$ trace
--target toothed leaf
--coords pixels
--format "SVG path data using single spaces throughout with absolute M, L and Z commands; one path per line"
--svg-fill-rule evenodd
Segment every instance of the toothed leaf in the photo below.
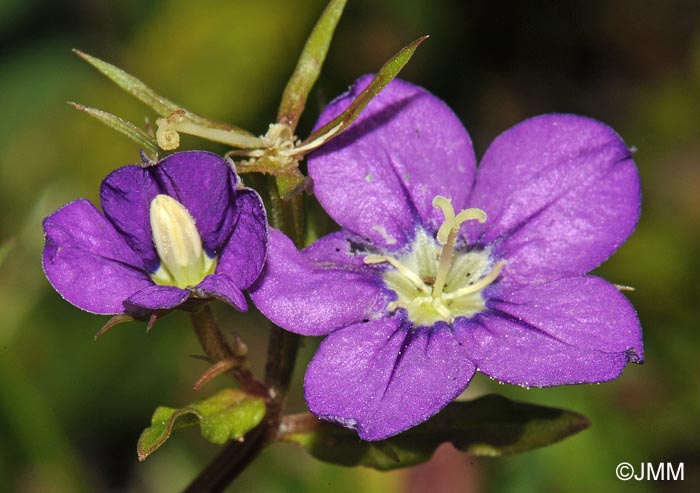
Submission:
M 169 438 L 173 429 L 194 425 L 199 422 L 202 435 L 207 440 L 216 444 L 223 444 L 230 440 L 242 440 L 246 433 L 259 424 L 265 415 L 266 407 L 263 398 L 252 396 L 238 389 L 225 389 L 215 395 L 203 400 L 195 402 L 183 408 L 179 409 L 161 406 L 156 409 L 151 420 L 151 426 L 145 429 L 138 440 L 137 449 L 139 460 L 143 461 Z

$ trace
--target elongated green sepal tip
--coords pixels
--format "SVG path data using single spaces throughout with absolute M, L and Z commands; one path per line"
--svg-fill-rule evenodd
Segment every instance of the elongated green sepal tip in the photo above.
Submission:
M 369 84 L 342 113 L 305 139 L 299 147 L 308 152 L 318 147 L 343 131 L 355 120 L 374 97 L 395 78 L 412 57 L 419 45 L 430 36 L 424 35 L 403 48 L 384 64 Z
M 286 124 L 294 131 L 301 115 L 303 113 L 308 95 L 319 76 L 337 25 L 345 7 L 346 0 L 331 0 L 325 9 L 308 38 L 292 75 L 285 88 L 278 112 L 278 122 Z
M 147 154 L 149 159 L 156 161 L 158 158 L 158 148 L 153 137 L 132 123 L 117 116 L 101 110 L 83 105 L 75 102 L 68 102 L 68 104 L 81 111 L 86 113 L 104 124 L 128 137 L 139 145 Z

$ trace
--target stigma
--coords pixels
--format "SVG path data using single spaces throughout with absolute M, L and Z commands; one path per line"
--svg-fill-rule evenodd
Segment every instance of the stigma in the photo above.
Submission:
M 439 195 L 433 199 L 433 206 L 443 211 L 444 220 L 434 238 L 423 229 L 419 229 L 409 251 L 396 256 L 369 254 L 364 259 L 365 264 L 377 264 L 386 263 L 389 267 L 383 274 L 386 286 L 398 296 L 386 307 L 390 312 L 402 308 L 406 310 L 409 318 L 416 326 L 432 325 L 440 320 L 451 324 L 457 316 L 470 317 L 486 309 L 486 301 L 482 292 L 498 279 L 506 261 L 493 262 L 489 249 L 469 248 L 459 237 L 460 226 L 467 221 L 476 220 L 482 223 L 487 219 L 486 213 L 478 208 L 465 209 L 456 214 L 450 200 Z
M 196 286 L 208 275 L 214 272 L 217 260 L 209 258 L 202 248 L 202 241 L 194 220 L 185 206 L 175 199 L 165 194 L 159 194 L 152 201 L 150 205 L 150 222 L 154 244 L 161 263 L 159 269 L 150 276 L 156 284 L 175 286 L 182 288 Z

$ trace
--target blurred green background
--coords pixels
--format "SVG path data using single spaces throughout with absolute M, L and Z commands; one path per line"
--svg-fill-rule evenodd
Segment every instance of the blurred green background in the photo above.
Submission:
M 611 281 L 636 287 L 629 296 L 638 310 L 645 331 L 646 365 L 629 367 L 617 381 L 600 385 L 528 390 L 495 384 L 479 374 L 467 394 L 495 391 L 521 400 L 569 408 L 586 414 L 594 425 L 588 430 L 551 447 L 506 459 L 474 459 L 442 447 L 432 462 L 410 470 L 386 473 L 324 465 L 287 444 L 270 447 L 237 481 L 230 491 L 277 492 L 448 492 L 463 491 L 506 492 L 676 492 L 700 490 L 700 148 L 700 4 L 695 0 L 621 0 L 514 2 L 474 2 L 455 0 L 350 0 L 299 132 L 305 135 L 323 103 L 344 90 L 360 74 L 375 70 L 398 48 L 422 34 L 431 34 L 402 76 L 429 89 L 453 107 L 472 134 L 479 156 L 497 134 L 524 118 L 546 112 L 574 112 L 605 120 L 635 148 L 644 188 L 643 216 L 636 233 L 599 272 Z M 183 314 L 175 314 L 162 321 L 147 336 L 141 323 L 122 325 L 95 343 L 92 336 L 105 320 L 73 308 L 53 291 L 41 272 L 42 218 L 65 202 L 81 196 L 96 200 L 100 179 L 113 168 L 138 161 L 137 148 L 131 142 L 65 104 L 70 99 L 115 113 L 139 124 L 152 114 L 70 53 L 76 47 L 119 65 L 193 111 L 263 133 L 275 114 L 276 104 L 305 38 L 323 8 L 324 0 L 61 0 L 0 0 L 0 244 L 14 243 L 0 268 L 0 492 L 171 492 L 183 488 L 218 449 L 199 438 L 196 429 L 182 430 L 144 463 L 138 463 L 134 444 L 157 404 L 182 405 L 199 397 L 190 387 L 206 366 L 189 356 L 200 351 Z M 622 482 L 615 478 L 615 466 L 621 462 L 684 462 L 685 482 Z M 257 355 L 264 349 L 266 329 L 262 321 L 245 319 L 223 306 L 217 309 L 225 327 L 238 329 Z M 295 410 L 304 409 L 300 394 L 301 360 L 290 405 Z M 202 147 L 202 142 L 184 140 L 184 148 Z M 314 350 L 310 342 L 301 355 L 307 360 Z

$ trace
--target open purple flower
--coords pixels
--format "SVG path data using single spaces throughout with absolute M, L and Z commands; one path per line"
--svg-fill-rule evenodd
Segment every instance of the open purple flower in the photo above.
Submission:
M 106 177 L 101 186 L 100 196 L 103 214 L 86 198 L 70 202 L 46 218 L 44 224 L 46 242 L 43 254 L 44 270 L 51 284 L 67 301 L 84 310 L 99 314 L 130 314 L 138 317 L 175 308 L 191 298 L 217 298 L 243 311 L 248 307 L 242 291 L 250 286 L 259 275 L 265 260 L 268 240 L 265 211 L 257 192 L 239 187 L 238 177 L 221 157 L 207 152 L 194 151 L 172 154 L 153 166 L 143 168 L 135 165 L 119 168 Z
M 463 391 L 477 369 L 495 380 L 526 386 L 546 386 L 607 381 L 616 378 L 628 362 L 642 362 L 643 353 L 640 324 L 631 303 L 609 282 L 586 274 L 610 256 L 633 231 L 640 212 L 640 188 L 638 174 L 627 147 L 612 129 L 594 120 L 572 115 L 546 115 L 526 120 L 499 136 L 487 151 L 477 171 L 470 136 L 448 107 L 423 89 L 395 80 L 371 102 L 354 126 L 310 157 L 308 166 L 319 202 L 343 229 L 320 239 L 300 253 L 282 233 L 271 231 L 270 255 L 263 275 L 252 288 L 252 298 L 261 311 L 283 328 L 305 335 L 326 335 L 305 376 L 305 394 L 310 410 L 317 416 L 357 430 L 362 439 L 375 440 L 394 435 L 431 417 Z M 327 107 L 317 125 L 322 125 L 340 113 L 369 82 L 367 76 Z

